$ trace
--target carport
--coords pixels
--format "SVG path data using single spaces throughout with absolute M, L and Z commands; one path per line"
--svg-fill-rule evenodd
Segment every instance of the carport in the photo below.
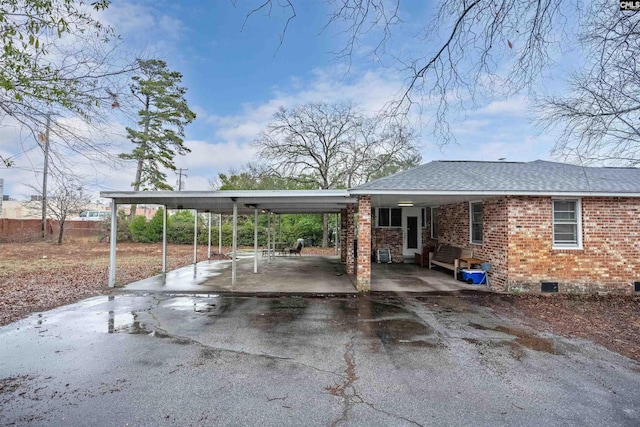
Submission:
M 109 287 L 115 286 L 116 274 L 117 210 L 120 204 L 152 204 L 164 206 L 162 249 L 162 272 L 166 273 L 167 242 L 166 229 L 168 209 L 182 209 L 193 210 L 197 213 L 211 213 L 232 215 L 233 220 L 231 284 L 235 285 L 237 278 L 237 215 L 254 215 L 254 261 L 253 272 L 258 273 L 258 234 L 257 221 L 259 214 L 309 214 L 340 213 L 346 210 L 353 213 L 353 206 L 357 204 L 357 198 L 351 197 L 347 190 L 270 190 L 266 191 L 137 191 L 101 192 L 101 197 L 112 199 L 111 212 Z M 197 214 L 194 226 L 194 264 L 197 239 Z M 349 223 L 350 231 L 345 235 L 353 236 L 353 219 Z M 272 242 L 269 235 L 268 242 Z

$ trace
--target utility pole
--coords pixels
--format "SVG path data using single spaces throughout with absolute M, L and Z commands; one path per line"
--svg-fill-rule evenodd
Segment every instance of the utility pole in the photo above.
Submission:
M 184 175 L 183 171 L 188 171 L 188 169 L 186 168 L 179 168 L 177 173 L 178 175 L 178 191 L 181 191 L 182 189 L 182 177 L 184 176 L 185 178 L 189 176 L 185 174 Z
M 50 123 L 50 114 L 47 114 L 46 128 L 44 138 L 44 149 L 43 147 L 44 154 L 43 177 L 42 202 L 42 239 L 46 238 L 47 207 L 47 185 L 48 171 L 49 149 Z

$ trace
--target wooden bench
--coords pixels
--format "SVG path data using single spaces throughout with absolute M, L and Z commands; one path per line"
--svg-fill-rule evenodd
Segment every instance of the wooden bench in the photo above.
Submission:
M 456 247 L 444 244 L 439 244 L 435 252 L 429 252 L 429 269 L 431 269 L 433 265 L 436 265 L 446 269 L 452 270 L 455 279 L 457 271 L 460 266 L 460 260 L 466 258 L 472 258 L 472 251 L 469 249 Z

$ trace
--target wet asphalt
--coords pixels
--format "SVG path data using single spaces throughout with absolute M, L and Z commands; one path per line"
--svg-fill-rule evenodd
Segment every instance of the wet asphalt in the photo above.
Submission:
M 130 426 L 291 425 L 415 426 L 419 425 L 528 426 L 640 426 L 640 369 L 635 362 L 588 342 L 535 332 L 474 303 L 474 296 L 375 296 L 242 298 L 211 295 L 151 294 L 96 297 L 40 314 L 0 328 L 0 425 Z

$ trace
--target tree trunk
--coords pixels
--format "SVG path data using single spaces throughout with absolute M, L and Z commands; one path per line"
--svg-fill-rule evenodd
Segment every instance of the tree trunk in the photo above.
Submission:
M 136 192 L 140 190 L 141 181 L 142 177 L 142 172 L 144 165 L 144 158 L 140 158 L 138 161 L 134 183 L 133 188 Z M 145 104 L 146 118 L 144 126 L 144 133 L 145 137 L 149 135 L 149 117 L 148 113 L 150 108 L 150 97 L 147 95 L 145 99 Z M 136 204 L 131 204 L 130 213 L 130 218 L 133 220 L 136 214 L 137 206 Z
M 62 244 L 64 228 L 65 221 L 64 220 L 60 220 L 62 221 L 59 221 L 59 231 L 57 243 L 60 244 Z
M 323 217 L 323 230 L 322 243 L 322 247 L 324 248 L 328 247 L 328 236 L 329 214 L 324 212 Z
M 140 159 L 138 162 L 137 166 L 135 179 L 133 188 L 135 192 L 139 191 L 140 187 L 141 176 L 144 163 L 144 160 Z M 136 214 L 137 206 L 136 204 L 131 204 L 130 213 L 130 217 L 132 220 L 134 219 Z

